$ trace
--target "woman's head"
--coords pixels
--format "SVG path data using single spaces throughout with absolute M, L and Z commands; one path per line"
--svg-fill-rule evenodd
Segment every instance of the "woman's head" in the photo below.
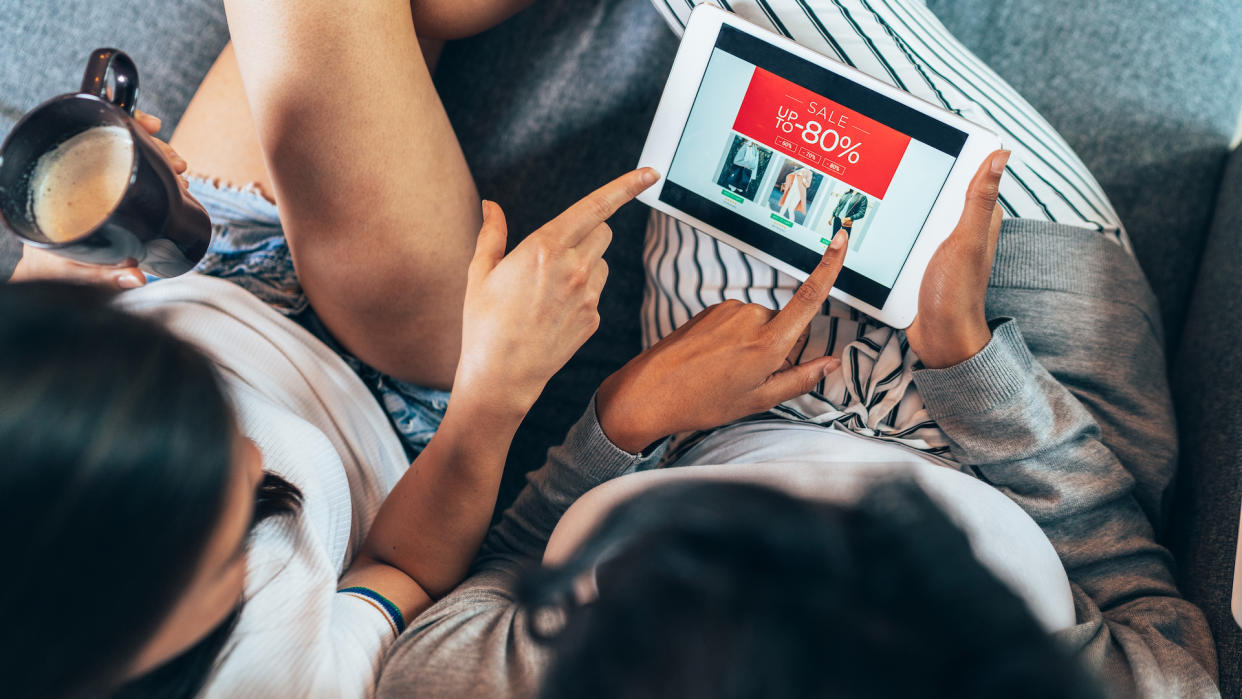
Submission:
M 58 696 L 107 691 L 183 653 L 226 624 L 239 604 L 245 573 L 244 547 L 263 473 L 257 449 L 238 433 L 234 417 L 209 359 L 153 322 L 115 310 L 104 291 L 49 282 L 0 288 L 0 529 L 7 546 L 5 574 L 0 584 L 0 617 L 5 620 L 10 647 L 3 650 L 7 688 L 17 696 Z
M 973 557 L 968 540 L 914 483 L 879 484 L 859 504 L 850 507 L 810 502 L 755 484 L 699 482 L 654 488 L 618 506 L 562 568 L 538 570 L 525 582 L 522 595 L 556 654 L 544 682 L 543 697 L 869 697 L 941 696 L 950 697 L 1030 696 L 1097 697 L 1099 692 L 1078 665 L 1043 630 L 1022 601 Z M 584 573 L 594 572 L 598 596 L 580 605 L 574 591 Z M 550 608 L 567 612 L 562 628 L 546 629 Z

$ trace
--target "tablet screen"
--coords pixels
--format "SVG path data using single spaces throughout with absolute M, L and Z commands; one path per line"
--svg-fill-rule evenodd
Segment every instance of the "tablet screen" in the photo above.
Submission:
M 759 249 L 809 273 L 818 262 L 836 230 L 844 227 L 850 230 L 849 254 L 836 286 L 866 303 L 882 308 L 967 138 L 966 133 L 727 25 L 722 27 L 670 166 L 660 199 Z

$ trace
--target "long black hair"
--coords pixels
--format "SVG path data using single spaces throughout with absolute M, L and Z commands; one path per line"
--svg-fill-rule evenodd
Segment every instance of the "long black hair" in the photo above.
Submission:
M 815 503 L 757 485 L 717 482 L 673 484 L 655 488 L 617 506 L 564 566 L 534 570 L 518 589 L 537 633 L 555 652 L 542 686 L 543 699 L 633 697 L 686 699 L 864 697 L 1099 697 L 1103 694 L 1077 662 L 1043 630 L 1023 602 L 973 556 L 967 538 L 914 483 L 901 481 L 878 484 L 855 507 Z M 582 605 L 574 597 L 575 580 L 594 571 L 599 597 Z
M 152 320 L 116 310 L 107 291 L 59 283 L 31 283 L 0 287 L 0 528 L 7 546 L 5 573 L 0 582 L 0 617 L 6 626 L 0 666 L 7 697 L 96 696 L 116 691 L 129 665 L 171 609 L 188 583 L 221 516 L 230 479 L 237 428 L 233 412 L 210 360 Z M 193 696 L 204 684 L 238 616 L 236 611 L 227 621 L 184 654 L 125 688 L 133 695 Z M 270 475 L 265 479 L 256 516 L 297 509 L 297 489 Z

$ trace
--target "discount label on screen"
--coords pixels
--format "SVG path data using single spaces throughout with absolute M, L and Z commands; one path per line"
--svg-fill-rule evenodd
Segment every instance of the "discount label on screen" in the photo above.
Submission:
M 739 133 L 788 155 L 828 175 L 877 198 L 883 198 L 909 144 L 910 137 L 889 127 L 761 68 L 756 68 L 732 128 Z

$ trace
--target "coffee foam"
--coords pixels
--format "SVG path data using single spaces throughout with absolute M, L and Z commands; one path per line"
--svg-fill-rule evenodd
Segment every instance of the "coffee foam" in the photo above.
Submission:
M 52 242 L 67 242 L 87 234 L 105 220 L 120 201 L 130 181 L 134 155 L 132 138 L 128 130 L 119 126 L 103 126 L 89 129 L 71 138 L 40 158 L 31 177 L 31 210 L 38 229 Z

